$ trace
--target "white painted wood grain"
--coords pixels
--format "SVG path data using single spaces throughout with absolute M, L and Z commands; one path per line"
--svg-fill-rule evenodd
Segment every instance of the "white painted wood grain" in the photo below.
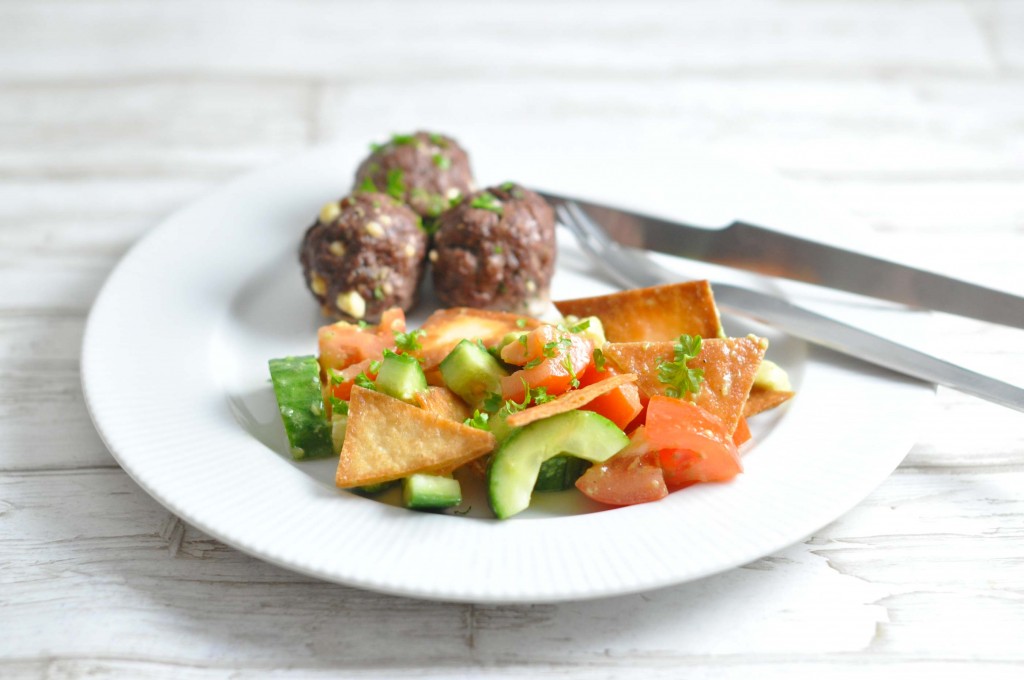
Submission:
M 412 79 L 437 74 L 460 74 L 491 78 L 510 74 L 709 71 L 728 75 L 737 71 L 814 73 L 941 72 L 973 75 L 994 73 L 996 65 L 982 34 L 963 4 L 949 1 L 903 3 L 743 1 L 723 11 L 713 2 L 690 3 L 658 2 L 604 3 L 597 12 L 590 2 L 522 3 L 511 13 L 492 3 L 461 3 L 448 1 L 428 3 L 396 2 L 365 3 L 261 2 L 248 4 L 243 12 L 231 1 L 129 4 L 106 2 L 7 3 L 3 8 L 0 59 L 11 77 L 48 79 L 166 73 L 210 72 L 365 79 L 383 77 Z
M 1024 652 L 1013 644 L 1024 632 L 1024 608 L 1019 606 L 1024 517 L 1018 492 L 1024 473 L 937 474 L 908 471 L 895 475 L 855 510 L 805 543 L 734 571 L 693 583 L 640 595 L 566 605 L 510 606 L 444 605 L 376 595 L 300 577 L 231 550 L 175 520 L 117 470 L 0 475 L 0 517 L 5 525 L 0 551 L 8 557 L 0 579 L 0 616 L 7 624 L 0 664 L 20 657 L 4 650 L 34 649 L 43 658 L 104 660 L 218 668 L 426 667 L 441 665 L 533 666 L 547 664 L 728 664 L 735 660 L 796 663 L 830 655 L 864 653 L 876 661 L 923 657 L 962 661 L 992 653 L 1003 661 L 1024 662 Z M 975 617 L 968 629 L 963 625 L 963 615 Z

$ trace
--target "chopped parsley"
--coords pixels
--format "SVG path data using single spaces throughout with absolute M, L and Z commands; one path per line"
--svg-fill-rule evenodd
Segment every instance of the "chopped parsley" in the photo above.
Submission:
M 571 356 L 567 354 L 564 358 L 562 364 L 566 369 L 571 379 L 571 384 L 572 388 L 577 388 L 580 386 L 580 382 L 577 377 L 575 369 L 572 363 Z
M 369 327 L 369 324 L 365 321 L 360 319 L 357 323 L 358 327 L 360 330 L 364 330 Z
M 553 401 L 556 397 L 547 393 L 547 388 L 542 386 L 532 391 L 532 397 L 534 404 L 541 404 Z
M 391 143 L 397 146 L 402 145 L 410 145 L 415 143 L 416 139 L 414 135 L 402 134 L 394 134 L 391 139 Z
M 502 406 L 502 401 L 501 394 L 497 393 L 489 393 L 482 403 L 482 405 L 487 412 L 493 413 L 498 411 Z
M 361 372 L 354 380 L 354 384 L 359 387 L 370 390 L 376 390 L 376 387 L 372 380 L 369 379 L 365 372 Z
M 503 208 L 501 202 L 492 194 L 486 191 L 473 198 L 471 202 L 471 207 L 490 211 L 499 215 L 503 215 Z
M 525 392 L 522 403 L 517 402 L 513 399 L 506 400 L 498 413 L 500 415 L 511 415 L 515 413 L 526 409 L 531 400 L 531 391 L 524 378 L 523 383 Z
M 667 385 L 666 392 L 668 396 L 680 398 L 688 394 L 699 395 L 704 374 L 703 369 L 690 369 L 687 365 L 688 361 L 697 357 L 701 351 L 702 341 L 701 337 L 682 334 L 674 345 L 674 361 L 660 361 L 658 367 L 658 380 Z
M 523 329 L 527 326 L 527 319 L 523 318 L 519 318 L 515 322 L 518 328 Z
M 384 299 L 384 294 L 381 286 L 376 286 L 373 291 L 373 295 L 374 299 L 379 300 Z
M 521 367 L 524 369 L 531 369 L 541 364 L 544 359 L 540 357 L 529 361 Z
M 448 170 L 451 166 L 451 159 L 444 155 L 439 153 L 433 155 L 432 160 L 433 164 L 438 168 L 442 170 Z
M 378 189 L 371 177 L 367 176 L 363 180 L 358 189 L 359 192 L 364 192 L 373 193 L 378 192 Z
M 602 373 L 605 369 L 606 359 L 601 349 L 595 348 L 593 351 L 593 357 L 595 365 L 596 370 Z
M 341 384 L 345 382 L 345 378 L 343 376 L 340 371 L 332 368 L 327 368 L 327 376 L 328 374 L 330 384 L 335 385 Z
M 375 153 L 379 151 L 383 148 L 384 145 L 377 143 L 371 142 L 369 146 L 371 151 L 371 152 Z
M 576 324 L 572 326 L 568 329 L 570 333 L 578 334 L 589 329 L 590 325 L 590 318 L 586 318 Z
M 488 423 L 489 418 L 489 414 L 485 412 L 481 413 L 479 410 L 475 410 L 473 415 L 471 418 L 467 418 L 464 422 L 465 425 L 478 429 L 487 431 L 491 428 Z
M 500 255 L 504 253 L 504 248 L 500 245 L 495 245 L 493 249 L 493 253 L 499 255 Z
M 349 411 L 349 402 L 330 395 L 330 402 L 333 414 L 338 415 L 348 415 Z
M 379 360 L 371 361 L 368 367 L 369 372 L 376 375 L 379 371 L 380 366 L 381 362 Z M 390 350 L 385 350 L 385 353 L 389 351 Z
M 571 347 L 572 342 L 569 338 L 563 336 L 557 340 L 546 343 L 545 344 L 542 351 L 544 356 L 552 359 L 558 352 L 559 347 Z
M 427 333 L 421 329 L 406 332 L 394 331 L 393 334 L 395 339 L 396 347 L 405 352 L 411 352 L 422 349 L 422 346 L 418 339 Z
M 406 188 L 404 180 L 404 174 L 402 170 L 394 168 L 388 171 L 386 180 L 387 184 L 386 193 L 396 199 L 401 199 L 404 195 Z
M 436 133 L 430 133 L 429 136 L 430 141 L 436 145 L 442 148 L 447 148 L 448 144 L 447 140 L 441 135 Z

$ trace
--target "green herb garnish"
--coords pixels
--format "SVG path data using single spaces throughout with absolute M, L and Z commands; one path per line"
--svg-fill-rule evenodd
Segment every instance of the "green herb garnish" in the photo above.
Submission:
M 349 402 L 330 395 L 330 402 L 333 414 L 338 415 L 348 415 L 349 411 Z
M 520 318 L 515 321 L 517 328 L 524 329 L 527 325 L 528 321 L 524 318 Z
M 590 328 L 590 319 L 586 318 L 581 321 L 568 329 L 570 333 L 578 334 Z
M 359 387 L 370 390 L 376 390 L 376 387 L 373 381 L 369 379 L 365 372 L 361 372 L 354 380 L 354 384 Z
M 680 398 L 687 394 L 699 395 L 704 373 L 703 369 L 690 369 L 687 365 L 688 361 L 697 357 L 701 351 L 702 341 L 701 337 L 682 334 L 674 345 L 675 361 L 660 361 L 658 367 L 658 380 L 667 385 L 666 392 L 668 396 Z
M 571 379 L 571 384 L 572 388 L 577 388 L 580 386 L 580 382 L 577 377 L 575 369 L 572 363 L 571 356 L 566 354 L 562 362 L 563 367 L 565 367 Z
M 532 398 L 534 403 L 538 405 L 555 400 L 555 396 L 547 394 L 547 388 L 542 386 L 537 388 L 531 392 Z
M 448 170 L 451 166 L 451 160 L 447 157 L 442 154 L 435 154 L 432 158 L 433 164 L 438 168 L 442 170 Z
M 502 399 L 501 394 L 495 393 L 488 393 L 487 397 L 483 400 L 482 405 L 486 412 L 494 413 L 502 407 Z
M 471 207 L 490 211 L 499 215 L 503 215 L 503 208 L 501 202 L 493 195 L 486 191 L 473 198 L 471 202 Z
M 546 343 L 545 344 L 542 351 L 545 357 L 552 358 L 558 353 L 558 347 L 569 347 L 572 343 L 570 339 L 566 337 L 562 337 L 557 340 Z
M 426 334 L 426 330 L 418 329 L 407 332 L 394 331 L 393 333 L 397 348 L 405 352 L 411 352 L 422 349 L 422 346 L 418 339 Z
M 490 427 L 488 423 L 489 418 L 489 414 L 485 412 L 481 413 L 479 410 L 475 410 L 473 416 L 465 420 L 464 424 L 471 427 L 482 430 L 489 431 Z
M 402 134 L 394 134 L 391 139 L 391 143 L 395 145 L 410 145 L 415 143 L 416 139 L 414 135 Z
M 396 199 L 401 199 L 404 195 L 406 188 L 404 180 L 404 174 L 402 170 L 394 168 L 388 171 L 386 180 L 387 184 L 386 193 Z
M 373 193 L 378 192 L 378 189 L 371 177 L 367 176 L 363 180 L 358 189 L 359 192 L 366 192 Z
M 596 370 L 602 373 L 605 369 L 606 359 L 601 349 L 595 348 L 593 351 L 593 357 L 595 365 Z

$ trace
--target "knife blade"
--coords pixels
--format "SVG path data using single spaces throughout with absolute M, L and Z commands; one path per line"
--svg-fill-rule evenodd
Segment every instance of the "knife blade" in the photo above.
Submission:
M 709 229 L 666 220 L 585 200 L 539 191 L 541 196 L 553 204 L 575 203 L 620 244 L 793 280 L 1024 329 L 1024 298 L 1000 291 L 878 258 L 831 246 L 739 221 L 719 229 Z

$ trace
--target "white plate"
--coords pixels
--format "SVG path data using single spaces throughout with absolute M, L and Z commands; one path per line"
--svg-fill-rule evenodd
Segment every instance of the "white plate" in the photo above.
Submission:
M 417 597 L 478 602 L 535 602 L 589 598 L 644 590 L 694 579 L 747 563 L 806 537 L 853 506 L 893 470 L 913 443 L 916 415 L 933 393 L 929 388 L 775 335 L 770 355 L 790 370 L 800 394 L 789 406 L 761 418 L 745 460 L 746 473 L 730 484 L 696 486 L 653 504 L 599 511 L 572 491 L 546 497 L 524 516 L 502 522 L 487 518 L 414 513 L 334 488 L 332 461 L 297 464 L 290 462 L 265 369 L 268 357 L 315 353 L 315 329 L 322 321 L 302 282 L 296 254 L 300 236 L 323 202 L 342 193 L 364 147 L 360 144 L 319 149 L 281 166 L 245 177 L 173 216 L 134 247 L 112 274 L 91 311 L 83 349 L 82 374 L 87 404 L 100 434 L 124 469 L 152 496 L 184 520 L 236 548 L 289 569 L 362 588 Z M 637 148 L 600 149 L 602 168 L 618 154 L 616 177 L 596 173 L 582 146 L 573 154 L 546 146 L 510 152 L 484 140 L 469 140 L 476 158 L 500 159 L 504 174 L 476 173 L 486 183 L 515 177 L 553 188 L 602 195 L 682 217 L 750 214 L 757 195 L 780 207 L 789 197 L 766 180 L 689 151 L 682 165 L 673 153 L 672 190 L 657 192 L 658 173 L 639 173 Z M 570 297 L 612 288 L 591 276 L 589 267 L 570 244 L 562 243 L 554 296 Z M 734 321 L 726 329 L 735 334 L 747 331 Z M 472 514 L 485 514 L 477 497 Z

